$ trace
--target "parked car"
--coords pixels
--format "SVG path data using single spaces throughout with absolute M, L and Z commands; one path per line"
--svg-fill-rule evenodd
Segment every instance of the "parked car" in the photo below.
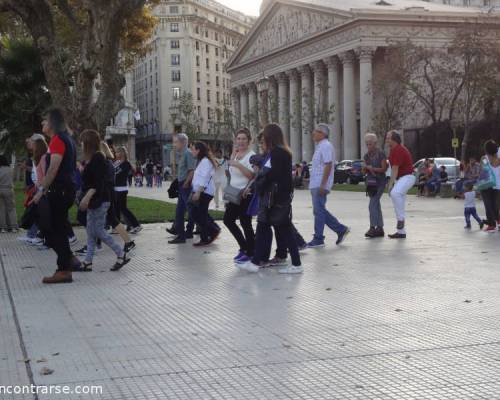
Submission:
M 445 166 L 448 174 L 448 180 L 452 182 L 457 181 L 460 177 L 460 163 L 457 159 L 449 157 L 438 157 L 436 158 L 429 158 L 436 164 L 437 168 L 441 168 L 441 166 Z M 421 159 L 414 164 L 414 171 L 418 177 L 418 172 L 425 161 L 425 159 Z
M 363 160 L 343 160 L 337 164 L 335 168 L 334 179 L 334 183 L 341 183 L 358 184 L 364 180 L 365 176 L 363 172 Z

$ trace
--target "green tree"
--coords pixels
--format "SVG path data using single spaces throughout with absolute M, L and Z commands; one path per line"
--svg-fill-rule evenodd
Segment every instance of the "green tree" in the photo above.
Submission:
M 183 91 L 179 97 L 173 102 L 169 109 L 170 113 L 170 120 L 173 126 L 180 125 L 183 133 L 187 134 L 190 141 L 197 140 L 200 134 L 200 127 L 203 120 L 198 116 L 195 104 L 194 103 L 192 94 L 187 92 Z
M 0 133 L 0 147 L 2 151 L 9 153 L 20 151 L 24 144 L 24 139 L 32 133 L 40 130 L 41 115 L 50 103 L 51 99 L 46 87 L 46 82 L 38 51 L 29 39 L 15 39 L 3 38 L 0 42 Z
M 18 0 L 0 0 L 0 12 L 6 13 L 22 23 L 33 40 L 34 45 L 39 52 L 49 91 L 54 105 L 62 109 L 72 129 L 78 133 L 85 128 L 95 128 L 103 132 L 113 116 L 123 107 L 124 101 L 120 93 L 125 83 L 124 72 L 132 60 L 143 55 L 148 50 L 146 46 L 154 30 L 156 19 L 152 17 L 148 7 L 158 4 L 158 0 Z

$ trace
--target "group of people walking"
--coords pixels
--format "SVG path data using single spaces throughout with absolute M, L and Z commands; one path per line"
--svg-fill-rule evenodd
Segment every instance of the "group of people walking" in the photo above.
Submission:
M 343 224 L 326 209 L 328 195 L 333 188 L 335 159 L 335 150 L 330 140 L 330 128 L 325 124 L 318 124 L 312 133 L 315 146 L 309 182 L 314 218 L 314 235 L 310 242 L 306 243 L 293 224 L 292 206 L 294 187 L 292 155 L 281 129 L 276 123 L 265 126 L 258 138 L 259 152 L 253 152 L 251 135 L 248 129 L 242 128 L 237 131 L 234 140 L 233 152 L 227 163 L 226 175 L 227 181 L 224 190 L 225 211 L 223 221 L 239 246 L 234 259 L 236 267 L 249 272 L 256 272 L 263 268 L 280 265 L 279 273 L 294 274 L 304 272 L 301 264 L 300 249 L 325 247 L 324 227 L 328 227 L 337 234 L 336 245 L 340 245 L 350 232 L 349 227 Z M 177 134 L 174 140 L 177 156 L 177 180 L 172 184 L 179 188 L 175 224 L 166 231 L 176 236 L 168 243 L 178 245 L 193 237 L 195 226 L 199 227 L 200 241 L 194 243 L 194 247 L 207 246 L 217 239 L 221 230 L 208 213 L 209 205 L 214 196 L 214 179 L 218 165 L 207 145 L 197 141 L 190 146 L 186 134 Z M 409 151 L 401 143 L 401 135 L 396 131 L 390 131 L 386 138 L 390 148 L 389 158 L 378 146 L 376 134 L 368 133 L 365 138 L 368 151 L 364 158 L 367 177 L 367 192 L 370 197 L 370 228 L 366 234 L 368 238 L 385 237 L 380 200 L 387 185 L 394 207 L 397 219 L 396 232 L 388 237 L 392 239 L 406 239 L 405 220 L 406 194 L 415 183 L 412 158 Z M 274 232 L 276 244 L 276 256 L 271 259 L 271 247 Z M 387 184 L 386 174 L 390 164 L 391 176 Z M 291 264 L 286 261 L 289 253 Z M 253 217 L 257 222 L 254 230 Z
M 65 283 L 72 282 L 72 272 L 80 272 L 91 271 L 95 252 L 104 243 L 112 249 L 117 258 L 110 270 L 118 271 L 130 261 L 130 254 L 136 246 L 130 235 L 138 233 L 142 228 L 134 215 L 127 207 L 128 181 L 132 167 L 129 162 L 126 148 L 111 149 L 96 130 L 84 130 L 80 136 L 83 158 L 77 163 L 77 150 L 75 142 L 65 122 L 62 112 L 58 109 L 51 109 L 42 121 L 42 134 L 35 134 L 29 138 L 29 146 L 33 153 L 33 186 L 28 188 L 24 221 L 29 224 L 28 234 L 33 231 L 38 237 L 33 239 L 28 236 L 20 238 L 33 244 L 35 239 L 40 239 L 57 254 L 57 269 L 54 275 L 43 279 L 43 283 Z M 86 227 L 87 243 L 83 248 L 73 252 L 70 246 L 75 241 L 68 215 L 69 209 L 76 203 L 78 207 L 77 218 L 78 222 Z M 111 235 L 111 230 L 121 236 L 124 245 L 118 243 Z M 121 216 L 129 224 L 127 229 L 121 222 Z M 76 255 L 82 256 L 83 260 L 78 259 Z
M 131 252 L 136 246 L 130 235 L 137 233 L 142 229 L 137 219 L 127 206 L 129 179 L 133 172 L 126 148 L 111 149 L 95 130 L 85 130 L 80 135 L 83 157 L 77 164 L 77 148 L 59 109 L 49 111 L 42 124 L 44 135 L 36 134 L 30 138 L 34 157 L 35 184 L 26 205 L 37 209 L 34 229 L 57 254 L 57 270 L 53 276 L 44 278 L 43 283 L 71 283 L 73 271 L 91 271 L 95 252 L 104 242 L 117 256 L 111 271 L 119 270 L 130 261 Z M 311 241 L 307 243 L 293 224 L 293 207 L 294 183 L 292 155 L 280 126 L 276 124 L 267 124 L 258 137 L 258 150 L 254 151 L 250 131 L 243 127 L 236 132 L 232 154 L 224 163 L 223 199 L 225 204 L 223 222 L 239 246 L 234 261 L 237 268 L 255 273 L 262 268 L 279 266 L 282 274 L 303 273 L 300 251 L 309 248 L 325 247 L 325 225 L 337 235 L 335 245 L 341 245 L 351 230 L 326 209 L 327 200 L 334 184 L 335 153 L 328 124 L 318 124 L 312 132 L 315 149 L 309 174 L 309 183 L 314 219 L 314 233 Z M 223 180 L 220 175 L 221 162 L 215 158 L 206 143 L 199 141 L 190 144 L 187 135 L 181 133 L 174 136 L 177 175 L 168 192 L 177 198 L 175 223 L 167 231 L 175 236 L 168 243 L 179 246 L 199 233 L 200 239 L 192 245 L 201 248 L 211 244 L 220 236 L 221 228 L 210 215 L 209 206 Z M 365 134 L 366 153 L 364 159 L 365 184 L 369 202 L 370 226 L 365 236 L 371 239 L 385 236 L 381 199 L 387 189 L 393 205 L 397 222 L 395 233 L 387 236 L 392 239 L 406 239 L 406 195 L 416 182 L 412 158 L 397 131 L 389 131 L 385 140 L 390 151 L 388 157 L 378 143 L 378 136 L 372 133 Z M 499 222 L 500 162 L 497 143 L 490 141 L 485 144 L 485 153 L 477 183 L 487 212 L 487 231 L 495 231 Z M 71 250 L 70 239 L 73 234 L 67 212 L 76 201 L 78 208 L 78 221 L 87 229 L 87 245 L 74 253 L 84 257 L 81 262 Z M 470 216 L 475 217 L 482 229 L 483 222 L 477 214 L 474 202 L 477 195 L 467 181 L 464 186 L 466 228 L 470 228 Z M 12 180 L 4 172 L 6 161 L 0 158 L 0 200 L 12 195 Z M 123 246 L 117 243 L 106 229 L 108 225 L 123 238 Z M 276 255 L 271 259 L 273 235 L 276 243 Z M 14 214 L 7 214 L 8 220 L 17 220 Z M 128 224 L 128 230 L 121 222 L 122 215 Z M 0 229 L 6 224 L 0 217 Z M 16 222 L 11 222 L 13 230 L 17 228 Z

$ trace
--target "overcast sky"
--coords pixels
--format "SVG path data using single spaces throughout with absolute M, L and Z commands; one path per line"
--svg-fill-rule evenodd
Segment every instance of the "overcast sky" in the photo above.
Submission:
M 262 0 L 217 0 L 218 2 L 235 10 L 240 11 L 248 15 L 257 16 L 259 15 L 259 8 Z

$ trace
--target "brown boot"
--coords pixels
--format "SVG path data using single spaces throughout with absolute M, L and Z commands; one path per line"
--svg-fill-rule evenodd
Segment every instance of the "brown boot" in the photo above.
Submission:
M 53 276 L 49 277 L 44 277 L 43 279 L 43 283 L 46 284 L 67 283 L 71 283 L 72 281 L 72 275 L 71 271 L 59 271 L 59 270 L 55 272 Z

